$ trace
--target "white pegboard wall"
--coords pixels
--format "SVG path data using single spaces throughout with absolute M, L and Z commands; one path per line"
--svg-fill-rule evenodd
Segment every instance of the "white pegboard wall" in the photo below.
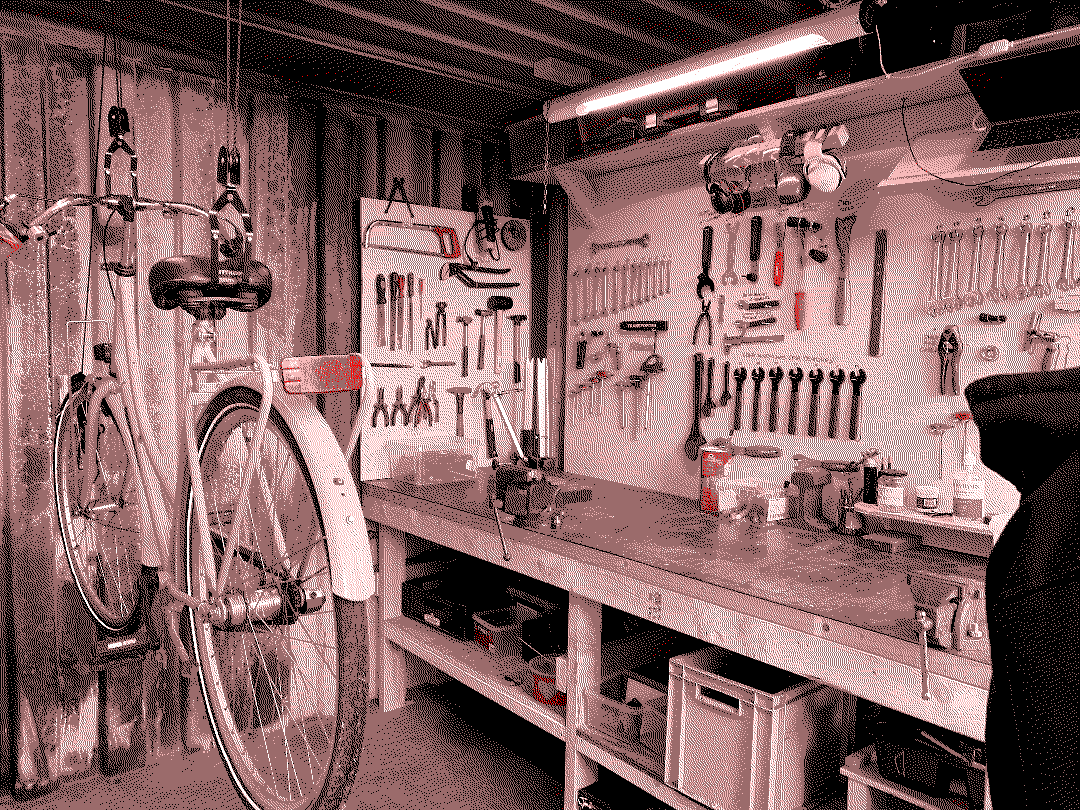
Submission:
M 960 388 L 980 376 L 1038 370 L 1039 359 L 1021 349 L 1034 312 L 1043 312 L 1041 329 L 1071 337 L 1080 332 L 1080 315 L 1055 311 L 1050 298 L 1031 298 L 930 317 L 924 313 L 936 254 L 931 236 L 939 223 L 949 230 L 956 221 L 965 229 L 959 260 L 961 286 L 966 290 L 973 247 L 971 229 L 977 215 L 986 229 L 982 253 L 982 289 L 988 287 L 995 250 L 994 222 L 1003 214 L 1008 225 L 1004 259 L 1006 286 L 1015 288 L 1021 247 L 1019 225 L 1025 213 L 1037 224 L 1051 210 L 1050 286 L 1060 276 L 1065 230 L 1061 221 L 1067 206 L 1080 206 L 1080 192 L 1068 191 L 999 200 L 983 208 L 959 207 L 943 194 L 874 190 L 857 213 L 847 263 L 853 298 L 849 326 L 833 324 L 833 304 L 838 266 L 833 212 L 824 206 L 753 209 L 737 216 L 712 216 L 704 189 L 699 185 L 636 200 L 603 216 L 597 230 L 571 230 L 568 269 L 660 255 L 672 258 L 671 295 L 630 310 L 587 321 L 577 330 L 601 330 L 623 348 L 623 371 L 614 373 L 605 355 L 582 371 L 575 368 L 577 331 L 568 330 L 566 361 L 568 391 L 604 367 L 620 380 L 649 353 L 627 351 L 629 342 L 647 342 L 648 333 L 619 332 L 619 320 L 668 319 L 669 331 L 659 335 L 658 346 L 666 371 L 653 378 L 652 421 L 648 431 L 635 430 L 631 412 L 627 431 L 620 430 L 617 388 L 605 384 L 604 414 L 569 419 L 569 409 L 579 403 L 567 400 L 566 470 L 691 497 L 699 495 L 699 462 L 687 460 L 683 447 L 690 430 L 695 351 L 715 357 L 714 400 L 720 400 L 725 359 L 733 367 L 823 368 L 817 438 L 805 436 L 811 384 L 802 379 L 797 435 L 787 435 L 790 382 L 786 377 L 780 387 L 778 433 L 767 432 L 770 380 L 763 383 L 761 410 L 764 432 L 749 431 L 753 383 L 748 379 L 743 390 L 743 426 L 732 438 L 738 445 L 767 444 L 783 448 L 781 460 L 735 458 L 730 474 L 782 483 L 791 473 L 795 452 L 822 459 L 858 459 L 864 449 L 875 447 L 892 456 L 894 466 L 908 472 L 907 486 L 938 479 L 938 443 L 927 426 L 969 409 L 965 397 L 939 395 L 937 340 L 945 326 L 958 325 L 964 348 L 960 360 Z M 804 259 L 807 323 L 801 331 L 794 330 L 794 292 L 798 287 L 797 231 L 787 231 L 784 282 L 778 290 L 771 281 L 776 219 L 801 214 L 820 223 L 830 257 L 823 265 Z M 719 340 L 724 329 L 732 335 L 738 292 L 754 288 L 781 295 L 778 323 L 755 330 L 759 334 L 784 333 L 785 342 L 735 348 L 725 357 Z M 724 324 L 714 323 L 714 347 L 689 345 L 700 307 L 696 293 L 704 223 L 714 226 L 712 271 L 717 296 L 725 295 Z M 865 369 L 858 441 L 847 440 L 852 385 L 845 380 L 840 399 L 840 439 L 826 439 L 831 387 L 828 371 Z M 758 283 L 724 287 L 718 281 L 726 268 L 728 219 L 739 219 L 736 273 L 749 271 L 750 216 L 761 215 L 764 221 Z M 881 358 L 867 356 L 876 230 L 886 229 L 888 244 Z M 1013 513 L 1019 494 L 1009 483 L 979 464 L 976 471 L 987 481 L 987 513 Z M 949 481 L 959 465 L 963 426 L 945 432 L 944 475 Z M 734 400 L 701 423 L 707 440 L 730 433 Z M 649 232 L 650 247 L 628 246 L 593 254 L 589 245 L 636 237 Z M 978 322 L 979 312 L 1007 315 L 1006 324 L 990 326 Z M 1000 349 L 997 361 L 987 362 L 977 352 L 990 342 Z M 1057 366 L 1078 364 L 1079 342 L 1069 357 L 1059 356 Z M 979 457 L 977 428 L 969 426 L 969 443 Z M 1032 266 L 1038 262 L 1039 237 L 1032 236 Z M 926 335 L 934 336 L 931 351 L 922 350 Z M 590 339 L 589 354 L 595 353 L 599 343 Z M 808 234 L 806 247 L 816 247 L 816 239 Z

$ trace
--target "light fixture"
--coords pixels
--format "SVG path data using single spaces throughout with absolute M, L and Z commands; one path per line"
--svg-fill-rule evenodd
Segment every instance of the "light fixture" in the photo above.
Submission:
M 856 38 L 864 34 L 858 15 L 858 7 L 854 6 L 815 16 L 807 20 L 768 32 L 741 42 L 605 84 L 555 99 L 544 105 L 544 116 L 550 124 L 627 104 L 670 91 L 714 80 L 733 73 L 820 47 Z

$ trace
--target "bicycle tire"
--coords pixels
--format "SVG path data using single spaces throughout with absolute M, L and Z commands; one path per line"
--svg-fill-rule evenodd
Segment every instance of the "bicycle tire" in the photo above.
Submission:
M 103 400 L 98 416 L 99 433 L 93 458 L 96 469 L 91 493 L 83 493 L 83 472 L 79 465 L 87 463 L 85 428 L 95 384 L 88 380 L 64 398 L 57 419 L 53 451 L 53 481 L 54 501 L 66 559 L 78 591 L 87 610 L 98 625 L 109 634 L 120 635 L 135 632 L 141 620 L 142 600 L 138 585 L 141 572 L 140 522 L 141 502 L 138 496 L 137 473 L 115 416 Z
M 241 629 L 222 629 L 188 611 L 200 687 L 217 748 L 242 801 L 253 810 L 333 810 L 348 798 L 358 765 L 367 705 L 368 626 L 372 601 L 352 602 L 331 594 L 330 567 L 322 516 L 327 500 L 314 486 L 308 462 L 280 412 L 272 406 L 263 440 L 261 461 L 248 493 L 246 519 L 241 536 L 242 548 L 234 558 L 225 594 L 247 603 L 258 589 L 290 578 L 322 591 L 326 598 L 319 610 L 287 625 L 248 621 Z M 246 439 L 244 426 L 255 422 L 262 395 L 251 388 L 237 387 L 220 392 L 206 407 L 196 429 L 196 444 L 214 547 L 213 571 L 217 573 L 231 524 L 237 511 L 227 497 L 238 484 Z M 193 574 L 203 570 L 190 474 L 186 475 L 187 508 L 180 585 L 199 601 L 209 597 L 206 577 Z M 269 543 L 275 524 L 281 529 L 281 542 Z M 316 686 L 299 695 L 298 680 Z M 306 635 L 312 649 L 296 654 Z M 311 713 L 314 727 L 302 726 Z M 297 751 L 309 761 L 295 763 Z M 278 552 L 283 544 L 286 554 L 284 564 Z

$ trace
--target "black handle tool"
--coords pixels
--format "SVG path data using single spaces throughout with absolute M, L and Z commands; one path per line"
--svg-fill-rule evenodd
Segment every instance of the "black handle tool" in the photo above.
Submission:
M 706 395 L 705 400 L 702 404 L 701 409 L 703 418 L 709 418 L 717 406 L 712 397 L 714 369 L 714 358 L 710 357 L 708 360 L 706 377 L 707 375 Z
M 842 368 L 834 372 L 830 372 L 830 378 L 832 386 L 832 393 L 830 407 L 828 438 L 836 438 L 838 423 L 838 410 L 840 389 L 847 376 Z
M 861 397 L 861 389 L 867 378 L 866 372 L 860 369 L 858 372 L 852 372 L 850 376 L 852 387 L 852 399 L 849 432 L 849 438 L 855 441 L 858 437 L 858 426 L 859 408 Z
M 766 374 L 765 369 L 759 366 L 752 372 L 751 376 L 754 382 L 754 396 L 752 408 L 752 430 L 757 433 L 759 429 L 759 418 L 760 402 L 761 386 Z
M 694 397 L 692 407 L 693 422 L 690 433 L 684 444 L 684 450 L 689 460 L 696 461 L 701 447 L 707 443 L 701 432 L 700 425 L 702 410 L 700 405 L 702 389 L 702 380 L 704 369 L 704 355 L 697 352 L 694 356 Z
M 743 386 L 747 378 L 748 373 L 746 367 L 740 367 L 732 372 L 736 387 L 734 402 L 732 424 L 732 430 L 736 431 L 741 429 L 742 404 L 742 396 Z
M 791 389 L 789 410 L 788 431 L 789 435 L 795 435 L 797 422 L 799 411 L 799 388 L 801 381 L 804 377 L 804 373 L 800 366 L 787 372 L 791 382 Z
M 777 432 L 778 426 L 778 397 L 780 384 L 784 376 L 784 372 L 781 367 L 777 367 L 768 371 L 771 382 L 769 425 L 770 432 Z
M 715 286 L 713 281 L 710 276 L 711 263 L 713 248 L 713 229 L 710 225 L 703 228 L 702 252 L 702 271 L 698 276 L 697 295 L 700 299 L 704 300 L 702 292 L 705 287 L 709 288 L 710 292 L 715 292 Z
M 751 233 L 749 255 L 750 260 L 753 264 L 753 268 L 752 272 L 747 274 L 748 279 L 756 284 L 759 273 L 761 247 L 763 223 L 762 217 L 758 216 L 751 217 Z
M 730 400 L 731 396 L 729 389 L 729 384 L 730 364 L 725 361 L 724 368 L 724 388 L 719 401 L 719 407 L 724 408 Z
M 824 378 L 824 372 L 819 368 L 814 371 L 809 372 L 807 377 L 811 385 L 811 390 L 808 417 L 807 436 L 816 437 L 817 433 L 819 394 L 820 386 Z
M 375 281 L 376 307 L 377 318 L 376 319 L 376 345 L 379 347 L 386 347 L 386 305 L 387 301 L 386 278 L 383 274 L 377 274 Z

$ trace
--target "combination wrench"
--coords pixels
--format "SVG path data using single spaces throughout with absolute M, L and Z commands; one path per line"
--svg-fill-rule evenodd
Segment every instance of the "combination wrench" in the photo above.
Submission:
M 960 276 L 959 265 L 960 247 L 963 231 L 959 228 L 960 222 L 955 222 L 953 229 L 949 232 L 950 246 L 950 255 L 949 282 L 952 293 L 944 302 L 946 311 L 952 313 L 961 310 L 963 297 L 960 291 Z
M 1031 296 L 1032 291 L 1028 286 L 1028 272 L 1030 256 L 1030 244 L 1033 227 L 1030 221 L 1030 215 L 1025 215 L 1020 227 L 1023 234 L 1023 245 L 1018 272 L 1018 282 L 1016 287 L 1009 296 L 1010 300 L 1019 301 Z
M 932 238 L 936 245 L 936 252 L 931 291 L 926 308 L 927 314 L 932 317 L 940 315 L 944 310 L 941 292 L 942 273 L 945 233 L 943 227 L 940 223 Z
M 1007 291 L 1004 285 L 1005 274 L 1004 261 L 1004 251 L 1005 239 L 1008 229 L 1004 219 L 1004 215 L 1000 215 L 998 223 L 994 226 L 997 237 L 991 283 L 986 295 L 987 300 L 993 303 L 1001 303 L 1007 300 Z
M 1069 207 L 1064 214 L 1063 224 L 1066 231 L 1061 274 L 1056 286 L 1060 290 L 1065 291 L 1074 287 L 1073 274 L 1075 227 L 1075 223 L 1072 217 L 1074 207 Z
M 967 293 L 964 297 L 964 305 L 968 307 L 975 307 L 981 305 L 984 299 L 981 287 L 981 257 L 984 229 L 981 223 L 981 218 L 976 218 L 975 223 L 972 229 L 973 243 L 972 261 Z
M 1048 283 L 1049 277 L 1050 252 L 1050 236 L 1053 227 L 1049 221 L 1051 211 L 1045 211 L 1043 222 L 1038 225 L 1036 229 L 1041 236 L 1039 262 L 1037 271 L 1036 282 L 1032 293 L 1037 297 L 1045 297 L 1051 294 L 1051 289 Z

